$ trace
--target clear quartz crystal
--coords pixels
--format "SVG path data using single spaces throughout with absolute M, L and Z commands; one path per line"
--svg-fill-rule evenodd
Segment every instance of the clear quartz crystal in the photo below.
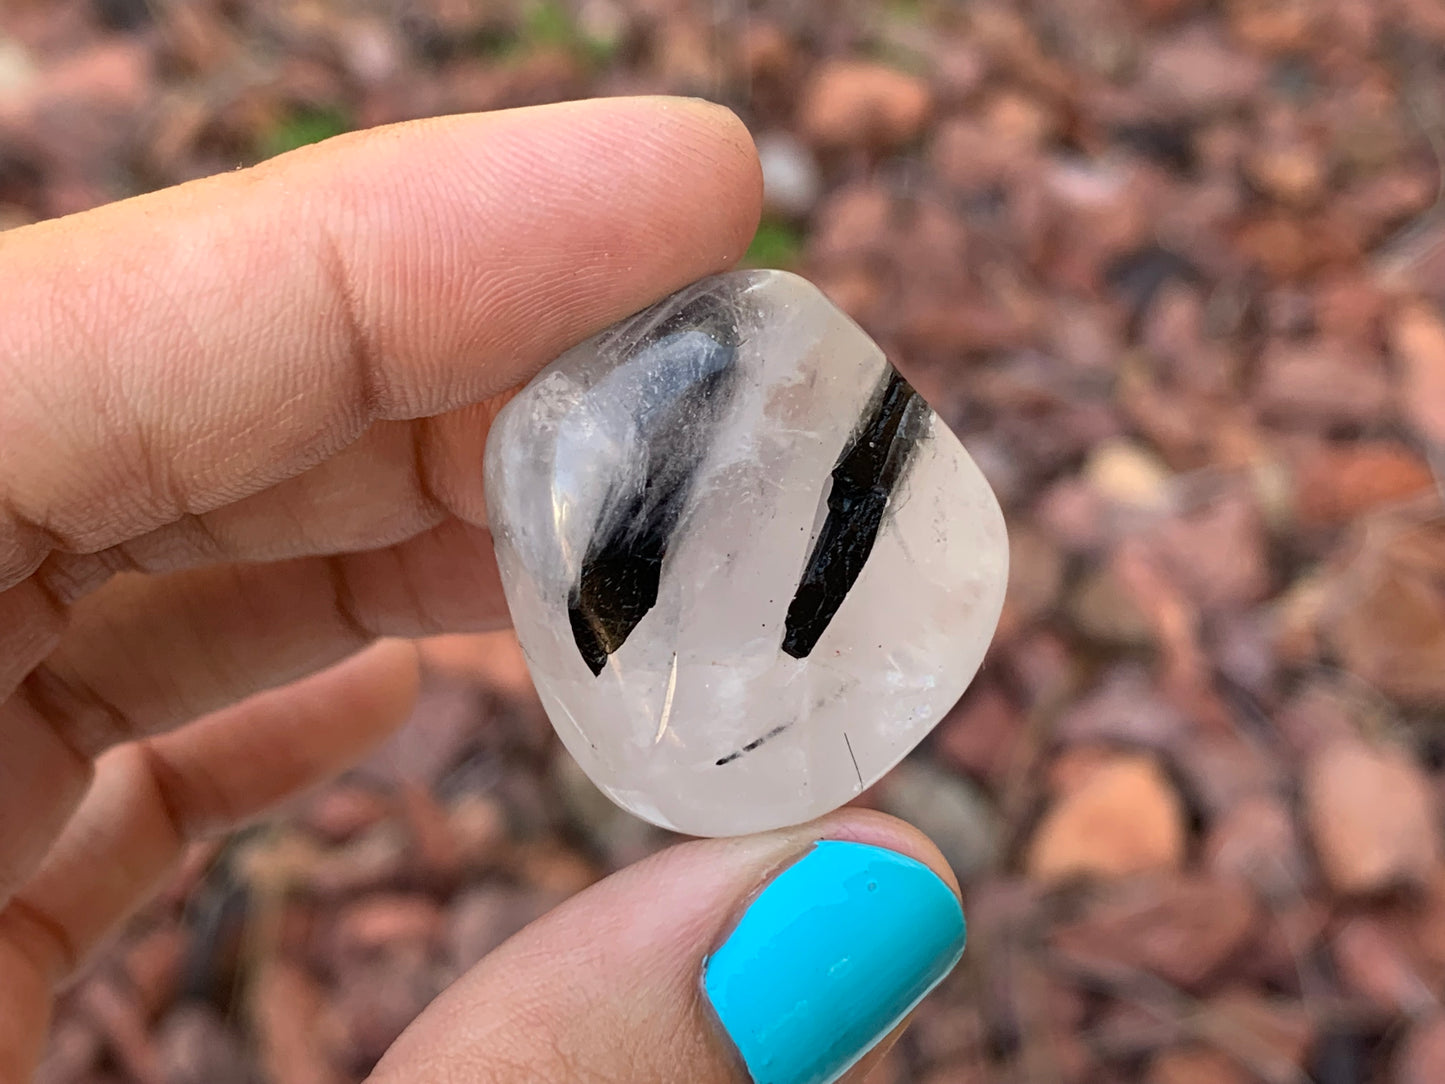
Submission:
M 874 342 L 806 280 L 781 271 L 749 271 L 706 278 L 571 349 L 542 371 L 497 417 L 486 447 L 486 502 L 508 604 L 539 695 L 563 742 L 596 784 L 623 807 L 663 827 L 700 836 L 741 834 L 798 823 L 831 811 L 874 783 L 922 739 L 960 696 L 981 663 L 1001 610 L 1007 573 L 1007 544 L 1002 514 L 987 482 L 954 435 L 890 365 Z

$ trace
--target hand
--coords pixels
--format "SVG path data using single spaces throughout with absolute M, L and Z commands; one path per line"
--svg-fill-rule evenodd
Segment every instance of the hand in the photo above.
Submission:
M 0 1083 L 25 1081 L 42 1047 L 53 989 L 160 883 L 188 839 L 227 828 L 356 760 L 406 718 L 418 686 L 417 653 L 407 636 L 494 627 L 506 621 L 483 507 L 481 459 L 488 425 L 510 390 L 576 340 L 741 256 L 759 214 L 759 170 L 747 132 L 725 109 L 680 99 L 604 101 L 419 122 L 347 136 L 238 172 L 0 236 Z M 847 954 L 884 971 L 921 956 L 857 1023 L 761 1040 L 742 1035 L 750 958 L 780 967 L 778 914 L 834 937 L 861 937 L 844 916 L 809 922 L 814 896 L 879 858 L 871 848 L 809 848 L 818 837 L 866 842 L 922 859 L 949 887 L 909 860 L 884 870 L 876 893 L 953 923 L 955 885 L 936 851 L 912 829 L 885 818 L 848 811 L 813 826 L 751 839 L 686 844 L 604 881 L 520 934 L 447 992 L 396 1044 L 376 1080 L 744 1081 L 741 1055 L 757 1061 L 756 1042 L 791 1043 L 795 1068 L 768 1080 L 826 1079 L 878 1038 L 955 959 L 962 937 L 904 922 L 905 947 L 882 941 Z M 761 884 L 806 854 L 763 898 L 777 906 L 733 937 L 734 972 L 701 982 L 703 967 Z

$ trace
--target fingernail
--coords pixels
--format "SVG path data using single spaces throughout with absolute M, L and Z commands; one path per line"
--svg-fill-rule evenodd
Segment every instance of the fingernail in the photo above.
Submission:
M 716 1015 L 738 1050 L 756 1084 L 826 1084 L 836 1080 L 895 1027 L 958 962 L 965 944 L 965 921 L 953 891 L 924 864 L 896 852 L 855 842 L 823 841 L 775 877 L 753 901 L 729 937 L 704 965 L 704 989 Z

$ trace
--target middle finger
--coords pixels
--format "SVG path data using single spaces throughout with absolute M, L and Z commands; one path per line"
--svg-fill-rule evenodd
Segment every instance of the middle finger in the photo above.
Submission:
M 495 627 L 505 623 L 505 607 L 487 532 L 452 521 L 389 549 L 329 558 L 316 557 L 264 565 L 218 566 L 164 576 L 122 575 L 75 607 L 73 624 L 54 653 L 26 677 L 15 696 L 0 708 L 6 755 L 0 759 L 0 902 L 27 876 L 87 785 L 93 757 L 121 742 L 165 731 L 237 701 L 319 670 L 384 635 L 412 636 Z
M 453 518 L 480 528 L 486 519 L 482 489 L 482 454 L 490 425 L 504 396 L 433 418 L 376 424 L 339 455 L 268 489 L 213 511 L 186 517 L 98 553 L 52 553 L 30 579 L 0 593 L 0 699 L 9 694 L 26 674 L 57 647 L 69 617 L 67 607 L 103 586 L 119 571 L 169 573 L 222 563 L 279 561 L 302 557 L 365 552 L 395 546 Z

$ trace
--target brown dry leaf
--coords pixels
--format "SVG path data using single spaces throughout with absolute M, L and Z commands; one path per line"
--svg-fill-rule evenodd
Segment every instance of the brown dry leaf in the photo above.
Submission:
M 441 944 L 445 923 L 443 912 L 429 897 L 418 894 L 388 894 L 378 893 L 361 897 L 345 905 L 336 915 L 329 950 L 341 961 L 363 961 L 400 952 L 427 954 Z
M 1346 986 L 1370 1000 L 1387 1012 L 1415 1016 L 1437 1004 L 1436 997 L 1411 958 L 1411 949 L 1398 921 L 1386 914 L 1381 916 L 1363 915 L 1349 919 L 1335 933 L 1332 943 L 1334 958 Z
M 1009 639 L 1018 631 L 1054 609 L 1064 578 L 1064 558 L 1059 548 L 1047 533 L 1028 526 L 1009 530 L 1009 576 L 1003 611 L 999 623 L 998 638 Z
M 1270 585 L 1263 521 L 1257 504 L 1242 487 L 1227 488 L 1199 506 L 1163 522 L 1154 535 L 1156 549 L 1168 570 L 1190 593 L 1195 603 L 1206 612 L 1235 611 L 1266 596 Z
M 117 984 L 104 978 L 96 978 L 84 984 L 77 997 L 80 1009 L 94 1024 L 116 1064 L 137 1084 L 163 1084 L 163 1073 L 156 1048 L 137 1000 Z
M 1290 139 L 1271 142 L 1257 148 L 1247 161 L 1246 171 L 1251 181 L 1263 191 L 1282 203 L 1298 207 L 1312 206 L 1324 190 L 1327 173 L 1326 164 L 1318 149 L 1303 139 Z
M 1306 814 L 1321 867 L 1332 886 L 1342 894 L 1376 893 L 1400 886 L 1423 887 L 1431 878 L 1440 855 L 1434 790 L 1416 762 L 1401 749 L 1369 746 L 1361 740 L 1346 738 L 1329 743 L 1312 756 L 1306 766 L 1303 787 Z
M 1151 1064 L 1145 1084 L 1251 1084 L 1250 1079 L 1234 1061 L 1218 1051 L 1197 1047 L 1188 1047 L 1161 1053 Z
M 1317 527 L 1342 525 L 1375 510 L 1400 503 L 1429 491 L 1435 486 L 1434 474 L 1423 458 L 1404 446 L 1388 441 L 1367 441 L 1343 446 L 1317 445 L 1306 451 L 1296 468 L 1295 499 L 1298 517 L 1304 526 Z
M 946 716 L 934 733 L 933 748 L 941 760 L 962 772 L 997 784 L 1005 778 L 1017 755 L 1025 723 L 1017 706 L 995 683 L 977 679 L 961 700 Z
M 31 1084 L 72 1084 L 76 1081 L 87 1079 L 101 1055 L 102 1041 L 93 1025 L 71 1013 L 66 1013 L 52 1026 L 44 1058 L 34 1074 Z
M 143 1013 L 153 1018 L 171 1004 L 180 987 L 182 967 L 190 945 L 189 932 L 168 923 L 154 929 L 125 946 L 123 958 L 124 971 Z
M 1321 635 L 1333 644 L 1346 668 L 1385 694 L 1412 703 L 1435 706 L 1445 702 L 1445 576 L 1445 518 L 1437 516 L 1420 522 L 1402 516 L 1365 525 L 1348 565 L 1330 582 L 1318 624 Z
M 1438 1012 L 1416 1024 L 1397 1050 L 1392 1066 L 1391 1084 L 1436 1084 L 1445 1079 L 1445 1015 Z
M 201 1003 L 190 1003 L 178 1007 L 161 1022 L 156 1033 L 156 1045 L 163 1078 L 167 1084 L 250 1084 L 254 1077 L 253 1066 L 240 1036 L 214 1008 Z
M 1053 945 L 1073 966 L 1087 971 L 1102 965 L 1104 975 L 1120 966 L 1147 971 L 1176 986 L 1199 991 L 1243 948 L 1255 931 L 1259 912 L 1251 889 L 1237 881 L 1173 877 L 1098 900 L 1082 919 L 1054 932 Z
M 1445 980 L 1445 866 L 1440 866 L 1433 873 L 1429 885 L 1418 905 L 1409 916 L 1407 923 L 1412 942 L 1414 956 L 1423 968 L 1428 969 L 1429 977 L 1438 989 Z
M 1285 340 L 1273 342 L 1261 359 L 1261 377 L 1254 399 L 1265 420 L 1322 428 L 1342 425 L 1363 426 L 1378 425 L 1391 401 L 1391 385 L 1378 352 L 1365 352 L 1358 345 L 1342 341 L 1314 339 L 1297 342 Z
M 276 1084 L 342 1084 L 345 1078 L 328 1057 L 327 1051 L 335 1048 L 338 1037 L 326 1033 L 326 990 L 297 963 L 274 957 L 265 962 L 254 978 L 249 991 L 249 1017 L 256 1032 L 262 1066 L 268 1079 Z
M 393 811 L 394 803 L 390 796 L 376 787 L 340 782 L 326 788 L 309 799 L 301 809 L 299 815 L 300 822 L 327 843 L 342 843 L 357 836 L 385 819 Z
M 1199 611 L 1164 565 L 1164 561 L 1147 540 L 1134 536 L 1125 539 L 1115 550 L 1113 572 L 1153 628 L 1163 653 L 1165 686 L 1171 694 L 1191 702 L 1205 717 L 1209 699 L 1208 659 L 1199 642 Z M 1220 721 L 1214 713 L 1208 713 L 1213 724 Z
M 932 96 L 928 83 L 904 72 L 875 63 L 835 59 L 818 66 L 802 90 L 798 116 L 801 129 L 812 141 L 825 145 L 896 147 L 914 140 L 920 134 L 932 108 Z
M 1295 1001 L 1237 989 L 1206 1003 L 1190 1022 L 1196 1033 L 1219 1049 L 1228 1050 L 1239 1062 L 1264 1081 L 1281 1084 L 1300 1080 L 1300 1072 L 1318 1029 L 1307 1008 Z
M 1308 868 L 1294 820 L 1284 802 L 1271 795 L 1257 795 L 1232 804 L 1210 831 L 1204 850 L 1205 864 L 1216 876 L 1233 879 L 1255 887 L 1270 898 L 1287 898 L 1307 885 L 1309 878 Z
M 1421 437 L 1445 448 L 1445 324 L 1436 306 L 1416 303 L 1404 307 L 1396 316 L 1392 328 L 1391 341 L 1394 352 L 1402 367 L 1399 389 L 1399 408 Z
M 1043 881 L 1061 881 L 1080 876 L 1114 877 L 1177 868 L 1183 860 L 1185 844 L 1184 810 L 1178 795 L 1153 756 L 1119 753 L 1098 766 L 1082 783 L 1059 799 L 1035 831 L 1026 862 L 1029 874 Z

